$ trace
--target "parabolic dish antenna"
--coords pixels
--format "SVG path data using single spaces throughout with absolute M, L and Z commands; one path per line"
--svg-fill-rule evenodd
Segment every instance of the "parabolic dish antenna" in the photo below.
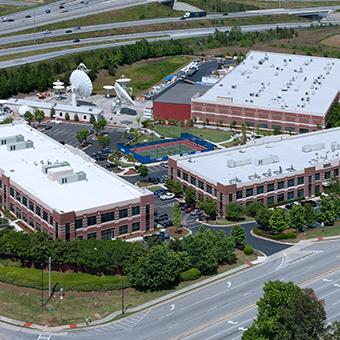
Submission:
M 114 86 L 110 85 L 104 85 L 103 88 L 104 89 L 107 91 L 107 95 L 106 95 L 108 98 L 111 97 L 112 91 L 114 88 Z
M 72 104 L 73 106 L 77 106 L 76 96 L 78 95 L 81 97 L 88 97 L 92 94 L 93 86 L 91 81 L 87 74 L 84 71 L 80 70 L 77 70 L 73 71 L 70 77 L 70 81 L 72 94 Z
M 53 82 L 53 85 L 56 86 L 62 86 L 65 84 L 63 82 L 58 79 L 57 81 Z

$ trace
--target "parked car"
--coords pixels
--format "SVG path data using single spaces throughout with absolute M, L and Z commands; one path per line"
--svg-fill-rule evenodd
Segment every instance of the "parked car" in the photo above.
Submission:
M 170 192 L 167 192 L 159 196 L 162 201 L 174 199 L 175 198 L 175 194 L 174 194 Z
M 65 6 L 61 5 L 60 4 L 59 9 L 64 9 L 64 7 Z
M 116 164 L 111 163 L 107 163 L 105 166 L 106 169 L 112 169 L 118 166 L 114 165 Z
M 159 189 L 155 191 L 154 194 L 155 196 L 159 196 L 167 192 L 167 190 L 165 189 Z
M 173 224 L 172 220 L 167 220 L 159 222 L 159 224 L 165 228 L 173 226 Z
M 313 200 L 304 200 L 306 201 L 302 201 L 300 202 L 302 206 L 307 206 L 305 205 L 309 204 L 314 208 L 318 206 L 317 202 L 316 202 Z
M 193 216 L 198 216 L 202 213 L 201 212 L 199 209 L 195 209 L 191 211 L 190 215 Z
M 43 33 L 43 34 L 47 35 L 45 34 L 50 34 L 52 32 L 48 30 L 44 30 Z
M 168 163 L 167 162 L 163 162 L 159 164 L 161 165 L 161 166 L 165 168 L 168 168 Z
M 66 30 L 65 33 L 72 33 L 72 30 Z
M 163 240 L 171 239 L 170 238 L 170 236 L 168 232 L 164 231 L 160 231 L 158 234 L 158 237 Z
M 80 42 L 80 39 L 74 39 L 73 42 L 76 43 Z
M 159 222 L 162 221 L 168 220 L 169 219 L 168 214 L 164 213 L 166 214 L 159 215 L 158 217 L 155 217 L 155 220 Z
M 59 141 L 59 143 L 62 143 L 60 144 L 65 145 L 65 141 L 61 140 L 63 141 Z
M 25 18 L 31 18 L 31 15 L 26 15 Z
M 53 128 L 52 127 L 51 125 L 46 125 L 45 128 L 45 130 L 49 130 Z
M 105 154 L 111 154 L 113 152 L 112 148 L 106 147 L 104 149 L 103 147 L 102 153 Z
M 286 203 L 285 208 L 289 210 L 295 205 L 299 205 L 299 203 L 297 202 L 292 202 L 287 204 Z

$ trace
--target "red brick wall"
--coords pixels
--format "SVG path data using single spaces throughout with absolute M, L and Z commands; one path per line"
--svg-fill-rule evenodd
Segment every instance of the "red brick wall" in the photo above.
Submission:
M 155 119 L 160 119 L 169 120 L 173 119 L 182 121 L 183 120 L 187 120 L 191 119 L 191 105 L 189 104 L 180 104 L 166 103 L 154 102 L 153 105 L 153 115 Z

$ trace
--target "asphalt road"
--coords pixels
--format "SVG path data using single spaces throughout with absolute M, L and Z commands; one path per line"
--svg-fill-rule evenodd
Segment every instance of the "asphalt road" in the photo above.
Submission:
M 74 330 L 57 334 L 42 334 L 31 330 L 14 328 L 5 324 L 0 324 L 0 338 L 8 340 L 37 340 L 39 335 L 50 336 L 49 340 L 120 339 L 128 340 L 188 339 L 202 340 L 223 339 L 240 339 L 244 330 L 249 326 L 256 315 L 256 302 L 262 294 L 262 290 L 264 283 L 270 280 L 292 281 L 303 287 L 309 287 L 314 289 L 319 298 L 324 300 L 327 313 L 328 321 L 332 322 L 340 319 L 340 267 L 339 263 L 340 241 L 329 241 L 295 246 L 281 253 L 269 257 L 265 263 L 248 269 L 220 280 L 202 288 L 180 296 L 157 306 L 132 315 L 122 320 L 84 330 Z
M 62 56 L 82 52 L 92 51 L 98 49 L 103 49 L 133 44 L 138 40 L 129 40 L 127 41 L 106 43 L 80 47 L 72 49 L 68 49 L 44 53 L 0 62 L 0 68 L 7 68 L 40 61 L 47 60 Z M 213 33 L 216 28 L 224 32 L 231 28 L 226 26 L 227 27 L 211 28 L 204 28 L 168 31 L 165 36 L 158 36 L 160 32 L 157 32 L 157 37 L 152 37 L 154 33 L 148 32 L 143 35 L 148 41 L 155 41 L 175 39 L 180 39 L 197 37 L 206 36 Z M 318 25 L 318 22 L 298 22 L 296 23 L 285 23 L 241 26 L 241 30 L 244 32 L 264 31 L 278 28 L 276 27 L 285 28 L 297 28 L 310 27 L 313 23 L 314 27 Z
M 39 26 L 81 17 L 125 7 L 128 7 L 158 1 L 156 0 L 88 0 L 88 4 L 80 4 L 80 0 L 71 0 L 64 4 L 65 9 L 58 9 L 62 1 L 58 1 L 51 4 L 40 6 L 33 9 L 17 12 L 6 17 L 16 20 L 13 22 L 8 22 L 0 23 L 0 32 L 4 34 L 21 31 L 35 26 Z M 207 15 L 206 17 L 185 19 L 187 20 L 209 20 L 225 18 L 238 18 L 286 14 L 291 15 L 300 15 L 303 13 L 317 13 L 340 9 L 339 5 L 331 6 L 309 7 L 296 9 L 288 8 L 281 8 L 228 13 L 227 17 L 220 13 Z M 166 18 L 159 18 L 107 24 L 88 26 L 82 28 L 83 32 L 97 31 L 111 29 L 147 25 L 161 24 L 178 22 L 181 17 L 170 17 Z M 35 39 L 40 39 L 45 36 L 40 32 L 35 35 L 30 33 L 30 40 Z M 65 35 L 65 29 L 53 31 L 50 36 Z M 46 14 L 45 9 L 50 9 L 52 13 Z M 25 18 L 26 15 L 31 15 L 31 18 Z M 18 40 L 11 40 L 13 42 Z

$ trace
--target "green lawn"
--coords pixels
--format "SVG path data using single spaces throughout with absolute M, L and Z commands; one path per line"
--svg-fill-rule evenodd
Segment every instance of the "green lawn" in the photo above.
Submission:
M 340 221 L 337 221 L 334 226 L 317 227 L 312 229 L 310 229 L 305 232 L 298 234 L 298 236 L 296 240 L 309 239 L 313 238 L 324 237 L 335 236 L 340 235 Z
M 133 87 L 133 95 L 141 95 L 148 89 L 158 83 L 167 76 L 190 62 L 194 58 L 191 56 L 172 56 L 170 57 L 165 57 L 154 59 L 144 60 L 131 65 L 128 65 L 118 68 L 115 76 L 111 76 L 105 71 L 100 72 L 97 78 L 94 82 L 94 91 L 97 93 L 104 93 L 103 85 L 111 84 L 122 75 L 124 75 L 132 80 L 129 86 Z
M 122 285 L 128 285 L 127 279 L 123 276 L 99 276 L 82 273 L 67 272 L 63 273 L 57 272 L 52 272 L 52 284 L 58 283 L 58 288 L 62 287 L 67 290 L 84 291 L 96 291 L 118 289 L 122 287 Z M 19 286 L 34 288 L 41 288 L 41 270 L 37 269 L 25 268 L 14 266 L 0 266 L 0 281 L 15 284 Z M 43 271 L 44 279 L 44 287 L 48 288 L 48 271 Z
M 240 223 L 246 222 L 250 222 L 254 221 L 254 217 L 244 216 L 244 219 L 240 221 L 231 221 L 224 218 L 219 218 L 216 220 L 209 220 L 208 223 L 212 225 L 218 225 L 222 226 L 224 225 L 228 226 L 232 226 L 236 225 Z
M 162 135 L 166 137 L 173 138 L 177 138 L 183 133 L 189 133 L 196 136 L 216 143 L 224 141 L 230 139 L 230 132 L 218 129 L 198 128 L 188 128 L 177 126 L 173 126 L 163 125 L 157 124 L 159 125 L 155 125 L 153 130 Z
M 28 8 L 18 6 L 6 5 L 1 5 L 0 3 L 0 16 L 4 16 L 8 14 L 13 13 L 19 10 L 27 9 Z
M 148 191 L 149 190 L 152 192 L 154 192 L 161 189 L 163 189 L 165 188 L 157 185 L 154 186 L 148 187 Z

